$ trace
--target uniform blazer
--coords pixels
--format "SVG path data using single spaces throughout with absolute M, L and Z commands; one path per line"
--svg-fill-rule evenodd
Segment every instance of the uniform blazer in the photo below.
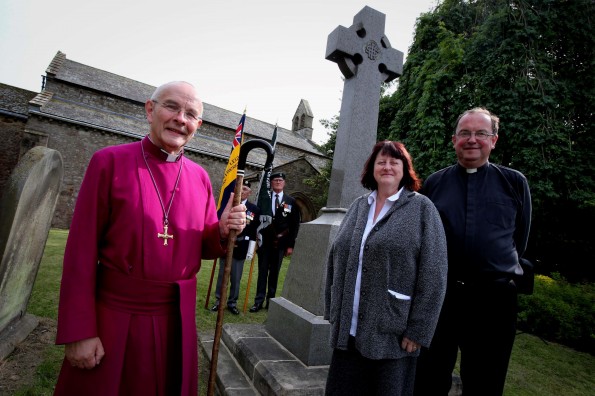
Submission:
M 391 359 L 417 355 L 419 350 L 410 354 L 400 348 L 401 341 L 404 336 L 426 347 L 430 344 L 438 319 L 445 293 L 447 270 L 447 252 L 445 234 L 437 209 L 427 197 L 412 191 L 404 190 L 385 216 L 377 222 L 368 235 L 363 252 L 358 322 L 355 344 L 361 355 L 371 359 Z M 370 208 L 367 194 L 356 199 L 345 215 L 330 249 L 327 265 L 324 318 L 331 322 L 331 347 L 341 349 L 347 349 L 353 310 L 353 305 L 360 247 Z
M 260 224 L 260 209 L 254 204 L 248 201 L 246 201 L 245 205 L 247 209 L 246 212 L 246 226 L 242 232 L 242 233 L 237 236 L 236 242 L 233 253 L 233 258 L 240 260 L 245 260 L 247 253 L 250 241 L 256 241 L 257 230 Z
M 266 228 L 261 232 L 263 236 L 263 246 L 268 247 L 275 243 L 279 249 L 285 249 L 288 247 L 294 248 L 300 224 L 300 214 L 295 199 L 286 193 L 284 193 L 279 208 L 275 211 L 275 215 L 272 220 L 272 224 Z M 274 191 L 272 197 L 274 197 Z

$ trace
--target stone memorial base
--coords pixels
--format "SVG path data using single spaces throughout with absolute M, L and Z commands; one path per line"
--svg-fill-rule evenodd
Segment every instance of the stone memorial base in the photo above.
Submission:
M 27 314 L 10 324 L 0 332 L 0 361 L 5 359 L 9 355 L 10 355 L 18 344 L 25 340 L 30 333 L 36 328 L 39 322 L 38 318 L 33 315 Z
M 328 366 L 306 366 L 296 356 L 291 353 L 270 335 L 262 324 L 224 324 L 222 330 L 221 340 L 219 347 L 216 382 L 216 394 L 229 396 L 238 395 L 324 395 Z M 199 344 L 202 351 L 209 361 L 202 360 L 199 364 L 210 364 L 212 353 L 214 334 L 205 334 L 200 336 Z M 209 384 L 200 384 L 201 388 Z
M 302 362 L 308 366 L 312 366 L 329 365 L 332 357 L 332 350 L 329 345 L 330 333 L 330 323 L 321 316 L 317 316 L 288 300 L 279 296 L 279 298 L 270 299 L 270 304 L 268 317 L 275 320 L 267 320 L 265 326 L 266 330 L 270 335 L 284 346 Z
M 219 349 L 215 393 L 219 395 L 230 396 L 269 395 L 324 395 L 325 388 L 329 365 L 317 366 L 306 366 L 295 356 L 269 334 L 263 324 L 224 324 Z M 199 335 L 199 346 L 201 353 L 207 359 L 199 358 L 199 365 L 210 365 L 213 345 L 214 333 Z M 453 384 L 448 396 L 460 396 L 462 392 L 462 385 L 459 376 L 453 374 Z M 208 388 L 208 383 L 200 383 L 199 388 Z

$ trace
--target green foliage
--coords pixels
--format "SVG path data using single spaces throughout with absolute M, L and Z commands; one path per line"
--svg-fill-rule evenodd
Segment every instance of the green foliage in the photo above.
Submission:
M 523 330 L 547 339 L 584 351 L 595 354 L 595 284 L 571 284 L 558 274 L 554 273 L 551 278 L 543 275 L 536 276 L 534 295 L 520 296 L 519 301 L 519 328 Z
M 537 270 L 547 273 L 558 269 L 572 280 L 595 280 L 595 268 L 589 264 L 595 262 L 595 231 L 591 226 L 586 232 L 572 224 L 578 219 L 593 220 L 595 199 L 595 165 L 591 160 L 595 146 L 593 110 L 595 103 L 595 30 L 592 21 L 595 4 L 590 0 L 482 0 L 472 1 L 446 0 L 433 11 L 423 14 L 417 20 L 415 35 L 397 90 L 392 96 L 382 98 L 379 131 L 388 131 L 389 138 L 404 142 L 415 160 L 416 169 L 422 178 L 456 161 L 451 139 L 456 119 L 460 113 L 472 107 L 484 106 L 500 116 L 501 124 L 498 143 L 489 160 L 520 170 L 528 178 L 532 194 L 534 226 L 529 243 L 528 255 L 539 263 Z

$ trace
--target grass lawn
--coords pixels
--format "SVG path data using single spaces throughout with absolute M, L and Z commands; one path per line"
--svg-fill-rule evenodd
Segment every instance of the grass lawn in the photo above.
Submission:
M 553 396 L 564 395 L 595 395 L 595 357 L 558 344 L 549 343 L 529 334 L 519 334 L 516 339 L 511 360 L 504 394 L 508 396 L 517 395 Z M 50 234 L 28 307 L 28 312 L 40 317 L 56 319 L 63 251 L 68 231 L 52 229 Z M 44 354 L 45 359 L 37 369 L 35 383 L 18 391 L 16 395 L 51 395 L 62 358 L 63 348 L 58 346 L 48 346 Z M 199 332 L 214 331 L 217 314 L 205 308 L 206 297 L 213 261 L 205 261 L 198 277 L 197 308 L 196 320 Z M 235 316 L 226 311 L 224 319 L 225 323 L 262 323 L 266 320 L 267 310 L 262 310 L 254 314 L 248 312 Z M 242 312 L 245 299 L 245 293 L 249 275 L 250 263 L 246 261 L 238 306 Z M 252 305 L 256 287 L 257 266 L 255 262 L 247 305 L 247 309 Z M 281 271 L 278 290 L 281 291 L 289 260 L 285 260 Z M 208 378 L 202 369 L 200 391 L 205 391 Z M 214 284 L 208 308 L 214 304 Z M 212 282 L 216 282 L 217 271 Z M 206 363 L 201 360 L 199 364 Z

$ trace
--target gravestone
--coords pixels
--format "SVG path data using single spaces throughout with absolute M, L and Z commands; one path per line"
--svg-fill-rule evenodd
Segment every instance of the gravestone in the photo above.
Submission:
M 37 325 L 37 320 L 34 316 L 26 314 L 26 309 L 43 253 L 60 189 L 63 173 L 62 157 L 59 152 L 38 145 L 25 153 L 12 173 L 0 200 L 0 252 L 1 256 L 0 269 L 0 359 L 4 359 Z
M 366 192 L 360 184 L 360 175 L 365 162 L 376 142 L 381 84 L 392 80 L 402 73 L 403 53 L 392 48 L 384 33 L 385 15 L 367 6 L 354 16 L 352 27 L 338 26 L 327 38 L 326 59 L 337 63 L 345 79 L 327 206 L 321 210 L 321 216 L 312 222 L 302 224 L 286 277 L 281 297 L 271 300 L 266 329 L 272 336 L 308 366 L 329 365 L 332 352 L 329 343 L 330 324 L 324 318 L 324 292 L 326 277 L 326 262 L 329 248 L 347 209 L 356 198 Z

